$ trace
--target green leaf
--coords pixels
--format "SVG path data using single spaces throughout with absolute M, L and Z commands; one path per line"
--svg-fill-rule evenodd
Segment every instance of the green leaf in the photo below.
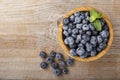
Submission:
M 93 22 L 96 18 L 92 16 L 89 18 L 90 23 L 91 22 Z
M 95 20 L 94 23 L 94 27 L 99 31 L 103 30 L 102 29 L 102 26 L 100 20 Z
M 98 12 L 97 17 L 98 18 L 102 18 L 102 13 Z
M 90 12 L 90 18 L 92 16 L 96 18 L 97 16 L 97 11 L 93 9 L 91 9 Z

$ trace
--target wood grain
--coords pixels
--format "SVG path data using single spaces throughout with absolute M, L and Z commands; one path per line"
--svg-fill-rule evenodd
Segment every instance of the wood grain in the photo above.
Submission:
M 0 79 L 30 79 L 51 80 L 102 80 L 120 80 L 120 31 L 119 33 L 120 27 L 120 1 L 118 0 L 8 0 L 0 0 Z M 39 56 L 39 52 L 43 50 L 47 52 L 49 54 L 50 51 L 53 50 L 64 53 L 58 42 L 58 33 L 57 20 L 64 16 L 66 12 L 70 11 L 70 10 L 81 6 L 91 6 L 103 11 L 110 19 L 113 25 L 114 31 L 114 40 L 111 48 L 105 56 L 98 60 L 93 62 L 85 63 L 76 61 L 73 67 L 69 67 L 70 73 L 69 75 L 64 75 L 60 77 L 57 77 L 52 74 L 53 73 L 51 67 L 46 70 L 44 70 L 40 69 L 39 64 L 42 60 Z M 68 58 L 67 54 L 65 57 Z

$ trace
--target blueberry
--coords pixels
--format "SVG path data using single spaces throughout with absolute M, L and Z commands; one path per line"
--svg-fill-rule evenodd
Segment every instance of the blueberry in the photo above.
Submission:
M 76 56 L 77 54 L 76 55 L 76 50 L 74 49 L 70 49 L 70 53 L 72 56 Z
M 86 31 L 86 34 L 90 36 L 91 35 L 91 31 Z
M 99 46 L 100 49 L 104 49 L 106 47 L 106 43 L 100 43 Z
M 106 22 L 105 21 L 103 18 L 100 19 L 102 26 L 104 26 Z
M 86 49 L 87 51 L 91 51 L 93 46 L 91 45 L 93 44 L 87 43 L 86 43 L 85 47 L 86 45 Z
M 98 43 L 101 43 L 103 39 L 102 39 L 101 35 L 98 35 L 97 38 Z
M 85 53 L 79 56 L 82 58 L 87 58 L 87 55 L 89 54 Z
M 99 53 L 102 49 L 98 47 L 97 46 L 97 50 Z
M 61 53 L 57 53 L 59 54 L 56 54 L 56 59 L 61 60 L 63 59 L 63 55 Z
M 77 38 L 76 38 L 79 42 L 81 39 L 81 35 L 77 35 Z
M 46 58 L 46 62 L 49 63 L 53 62 L 53 57 L 50 56 Z
M 104 41 L 104 43 L 107 43 L 108 42 L 108 38 L 105 38 Z
M 91 24 L 90 22 L 89 27 L 92 31 L 96 29 L 95 28 L 92 22 Z
M 82 36 L 82 39 L 86 39 L 87 37 L 86 33 L 85 35 L 84 33 Z
M 79 34 L 83 34 L 84 32 L 85 31 L 79 30 Z
M 86 19 L 88 22 L 90 17 L 88 15 L 87 17 L 86 15 Z
M 83 24 L 82 29 L 82 30 L 87 31 L 85 30 L 89 30 L 89 26 L 87 24 Z
M 72 31 L 69 27 L 68 30 L 67 30 L 70 35 L 72 32 Z
M 79 47 L 83 48 L 84 47 L 83 44 L 79 43 L 81 44 L 78 44 L 78 48 Z
M 45 62 L 41 62 L 40 65 L 41 68 L 43 69 L 47 68 L 48 64 Z
M 83 34 L 82 37 L 83 40 L 89 41 L 90 40 L 90 36 L 86 34 Z
M 73 64 L 73 60 L 71 59 L 67 59 L 66 64 L 67 62 L 67 66 L 71 66 Z
M 70 29 L 73 29 L 74 27 L 73 23 L 69 23 L 68 26 Z
M 103 28 L 103 30 L 108 30 L 109 29 L 107 25 L 104 25 Z
M 103 38 L 107 38 L 109 36 L 109 32 L 106 30 L 102 30 L 104 31 L 100 32 L 100 34 Z
M 67 37 L 68 43 L 71 44 L 69 45 L 74 44 L 74 38 L 72 37 Z
M 76 51 L 77 55 L 79 55 L 79 56 L 85 53 L 85 52 L 84 48 L 80 47 L 78 47 Z
M 75 42 L 77 45 L 80 41 L 76 39 Z
M 82 38 L 81 43 L 84 44 L 86 43 L 86 38 L 85 40 L 83 39 Z
M 73 49 L 71 48 L 76 48 L 77 45 L 75 44 L 69 44 L 69 48 L 70 48 Z
M 51 65 L 51 67 L 55 69 L 58 68 L 58 63 L 56 62 L 52 62 Z
M 82 24 L 87 24 L 89 22 L 87 20 L 83 19 L 82 22 Z
M 85 17 L 89 16 L 89 12 L 85 12 Z
M 76 24 L 76 28 L 81 29 L 82 28 L 82 24 Z
M 72 34 L 71 36 L 76 39 L 77 38 L 77 34 Z
M 96 31 L 92 31 L 92 35 L 96 36 L 97 34 L 98 36 L 98 32 Z
M 73 15 L 70 16 L 70 21 L 72 21 L 73 22 L 75 18 L 75 16 Z
M 63 22 L 65 25 L 69 23 L 69 19 L 68 18 L 64 18 L 63 21 Z
M 68 30 L 68 26 L 65 26 L 64 24 L 63 29 L 64 30 Z
M 62 67 L 66 67 L 66 62 L 65 61 L 61 61 L 60 64 Z
M 79 15 L 80 17 L 80 12 L 75 12 L 74 15 L 78 17 Z
M 69 36 L 69 33 L 65 30 L 64 29 L 63 33 L 66 37 Z
M 65 68 L 63 70 L 62 68 L 62 73 L 67 74 L 68 74 L 68 70 L 69 69 Z
M 67 46 L 69 43 L 67 38 L 65 38 L 64 41 L 64 42 Z
M 75 17 L 75 23 L 80 23 L 81 22 L 81 18 L 79 17 Z
M 76 28 L 72 30 L 73 35 L 74 34 L 78 34 L 78 29 Z
M 51 51 L 50 54 L 51 57 L 55 57 L 56 56 L 56 52 L 55 51 Z
M 54 69 L 54 73 L 57 77 L 58 76 L 62 74 L 62 70 L 58 68 L 56 69 Z
M 42 58 L 46 58 L 47 57 L 46 53 L 42 51 L 41 53 L 40 51 L 40 57 Z
M 97 41 L 97 38 L 95 36 L 91 36 L 91 38 L 90 43 L 94 45 L 96 45 Z
M 80 18 L 83 19 L 85 18 L 84 13 L 81 13 Z
M 97 52 L 95 50 L 90 52 L 91 56 L 96 56 Z

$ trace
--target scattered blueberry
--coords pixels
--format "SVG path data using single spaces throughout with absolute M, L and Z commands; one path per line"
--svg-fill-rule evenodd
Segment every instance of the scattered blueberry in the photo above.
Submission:
M 41 68 L 43 69 L 47 68 L 48 64 L 45 62 L 41 62 L 40 65 Z
M 50 56 L 46 58 L 46 62 L 49 63 L 53 62 L 53 57 Z
M 50 54 L 51 57 L 55 57 L 56 56 L 56 52 L 55 51 L 51 51 Z
M 74 65 L 73 64 L 73 60 L 71 59 L 69 59 L 66 61 L 67 65 L 68 66 Z
M 56 55 L 56 59 L 61 60 L 63 59 L 63 55 L 61 53 L 57 53 Z
M 58 68 L 58 63 L 56 62 L 52 62 L 51 65 L 51 67 L 55 69 Z
M 66 67 L 66 62 L 65 61 L 61 61 L 60 64 L 62 67 Z
M 46 53 L 42 51 L 41 53 L 40 51 L 40 57 L 42 58 L 46 58 L 47 56 L 47 54 Z
M 62 73 L 67 74 L 68 74 L 68 70 L 69 69 L 65 68 L 63 70 L 62 68 Z
M 54 69 L 54 73 L 57 77 L 58 76 L 62 74 L 62 70 L 58 68 L 56 69 Z

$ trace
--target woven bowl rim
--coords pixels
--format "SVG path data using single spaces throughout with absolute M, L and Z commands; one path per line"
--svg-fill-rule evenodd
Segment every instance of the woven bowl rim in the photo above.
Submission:
M 74 59 L 79 61 L 86 62 L 94 61 L 100 58 L 107 53 L 107 52 L 110 48 L 112 44 L 113 40 L 113 28 L 111 23 L 108 17 L 101 11 L 92 7 L 88 6 L 82 6 L 84 7 L 79 7 L 72 10 L 67 13 L 63 18 L 67 18 L 74 13 L 78 11 L 91 11 L 89 10 L 94 9 L 102 13 L 103 15 L 103 17 L 107 24 L 109 28 L 109 32 L 110 34 L 108 42 L 106 48 L 97 54 L 97 55 L 93 57 L 83 58 L 78 57 L 80 56 L 75 56 L 75 57 L 70 55 L 69 50 L 69 48 L 64 44 L 62 31 L 63 31 L 62 27 L 63 29 L 63 21 L 60 22 L 58 32 L 58 36 L 59 42 L 65 53 L 66 54 Z

